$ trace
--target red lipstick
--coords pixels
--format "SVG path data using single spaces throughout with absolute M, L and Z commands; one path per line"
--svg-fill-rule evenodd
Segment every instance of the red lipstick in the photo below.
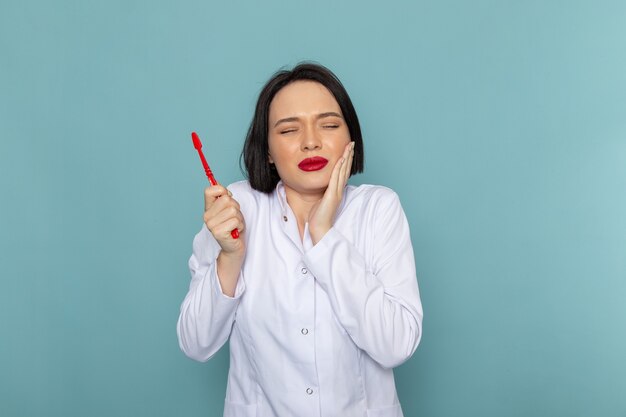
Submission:
M 298 166 L 301 170 L 309 172 L 321 170 L 323 168 L 328 164 L 328 160 L 319 156 L 308 158 L 301 161 Z

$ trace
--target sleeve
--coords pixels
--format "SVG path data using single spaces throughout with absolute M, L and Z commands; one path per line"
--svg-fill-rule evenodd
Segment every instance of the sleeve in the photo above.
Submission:
M 366 220 L 360 222 L 361 227 L 371 227 L 373 235 L 373 257 L 370 268 L 358 249 L 334 227 L 311 249 L 305 254 L 304 261 L 323 290 L 327 293 L 334 313 L 355 344 L 381 365 L 388 368 L 398 366 L 414 353 L 421 338 L 423 313 L 416 276 L 414 256 L 407 219 L 396 194 L 389 190 L 376 203 L 374 214 L 367 217 L 372 219 L 373 224 L 367 224 Z
M 204 224 L 202 229 L 194 238 L 192 255 L 189 261 L 189 267 L 192 277 L 188 292 L 181 306 L 177 326 L 177 332 L 180 349 L 189 357 L 195 360 L 203 362 L 212 357 L 224 344 L 229 337 L 235 317 L 236 310 L 245 287 L 243 276 L 239 276 L 234 297 L 226 296 L 222 291 L 216 269 L 216 260 L 221 248 Z

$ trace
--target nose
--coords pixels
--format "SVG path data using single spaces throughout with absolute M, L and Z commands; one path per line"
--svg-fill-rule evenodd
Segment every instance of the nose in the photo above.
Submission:
M 321 141 L 318 134 L 313 126 L 310 126 L 305 129 L 304 134 L 302 138 L 301 149 L 304 151 L 308 151 L 315 150 L 321 148 Z

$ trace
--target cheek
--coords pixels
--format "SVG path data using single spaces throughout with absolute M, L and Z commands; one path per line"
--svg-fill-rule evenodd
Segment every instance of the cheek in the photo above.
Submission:
M 271 163 L 275 163 L 276 158 L 278 158 L 276 146 L 275 141 L 271 137 L 268 137 L 268 152 L 269 160 Z
M 344 140 L 344 145 L 348 144 L 351 140 L 350 135 L 350 133 L 347 127 L 347 126 L 342 129 L 341 135 Z
M 347 144 L 351 142 L 351 140 L 349 132 L 346 128 L 345 131 L 340 132 L 340 133 L 341 134 L 337 135 L 335 143 L 337 148 L 339 148 L 342 153 L 344 149 Z
M 289 148 L 285 146 L 277 146 L 275 143 L 274 146 L 269 145 L 269 159 L 277 168 L 288 163 L 291 158 L 289 153 L 291 152 Z

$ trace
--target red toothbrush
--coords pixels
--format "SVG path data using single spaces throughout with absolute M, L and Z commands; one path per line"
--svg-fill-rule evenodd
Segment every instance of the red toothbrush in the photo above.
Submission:
M 214 186 L 218 184 L 207 162 L 201 149 L 202 148 L 202 144 L 199 137 L 195 131 L 191 134 L 194 147 L 198 152 L 207 177 L 211 185 Z M 238 229 L 234 229 L 230 232 L 233 239 L 238 239 L 239 235 Z

